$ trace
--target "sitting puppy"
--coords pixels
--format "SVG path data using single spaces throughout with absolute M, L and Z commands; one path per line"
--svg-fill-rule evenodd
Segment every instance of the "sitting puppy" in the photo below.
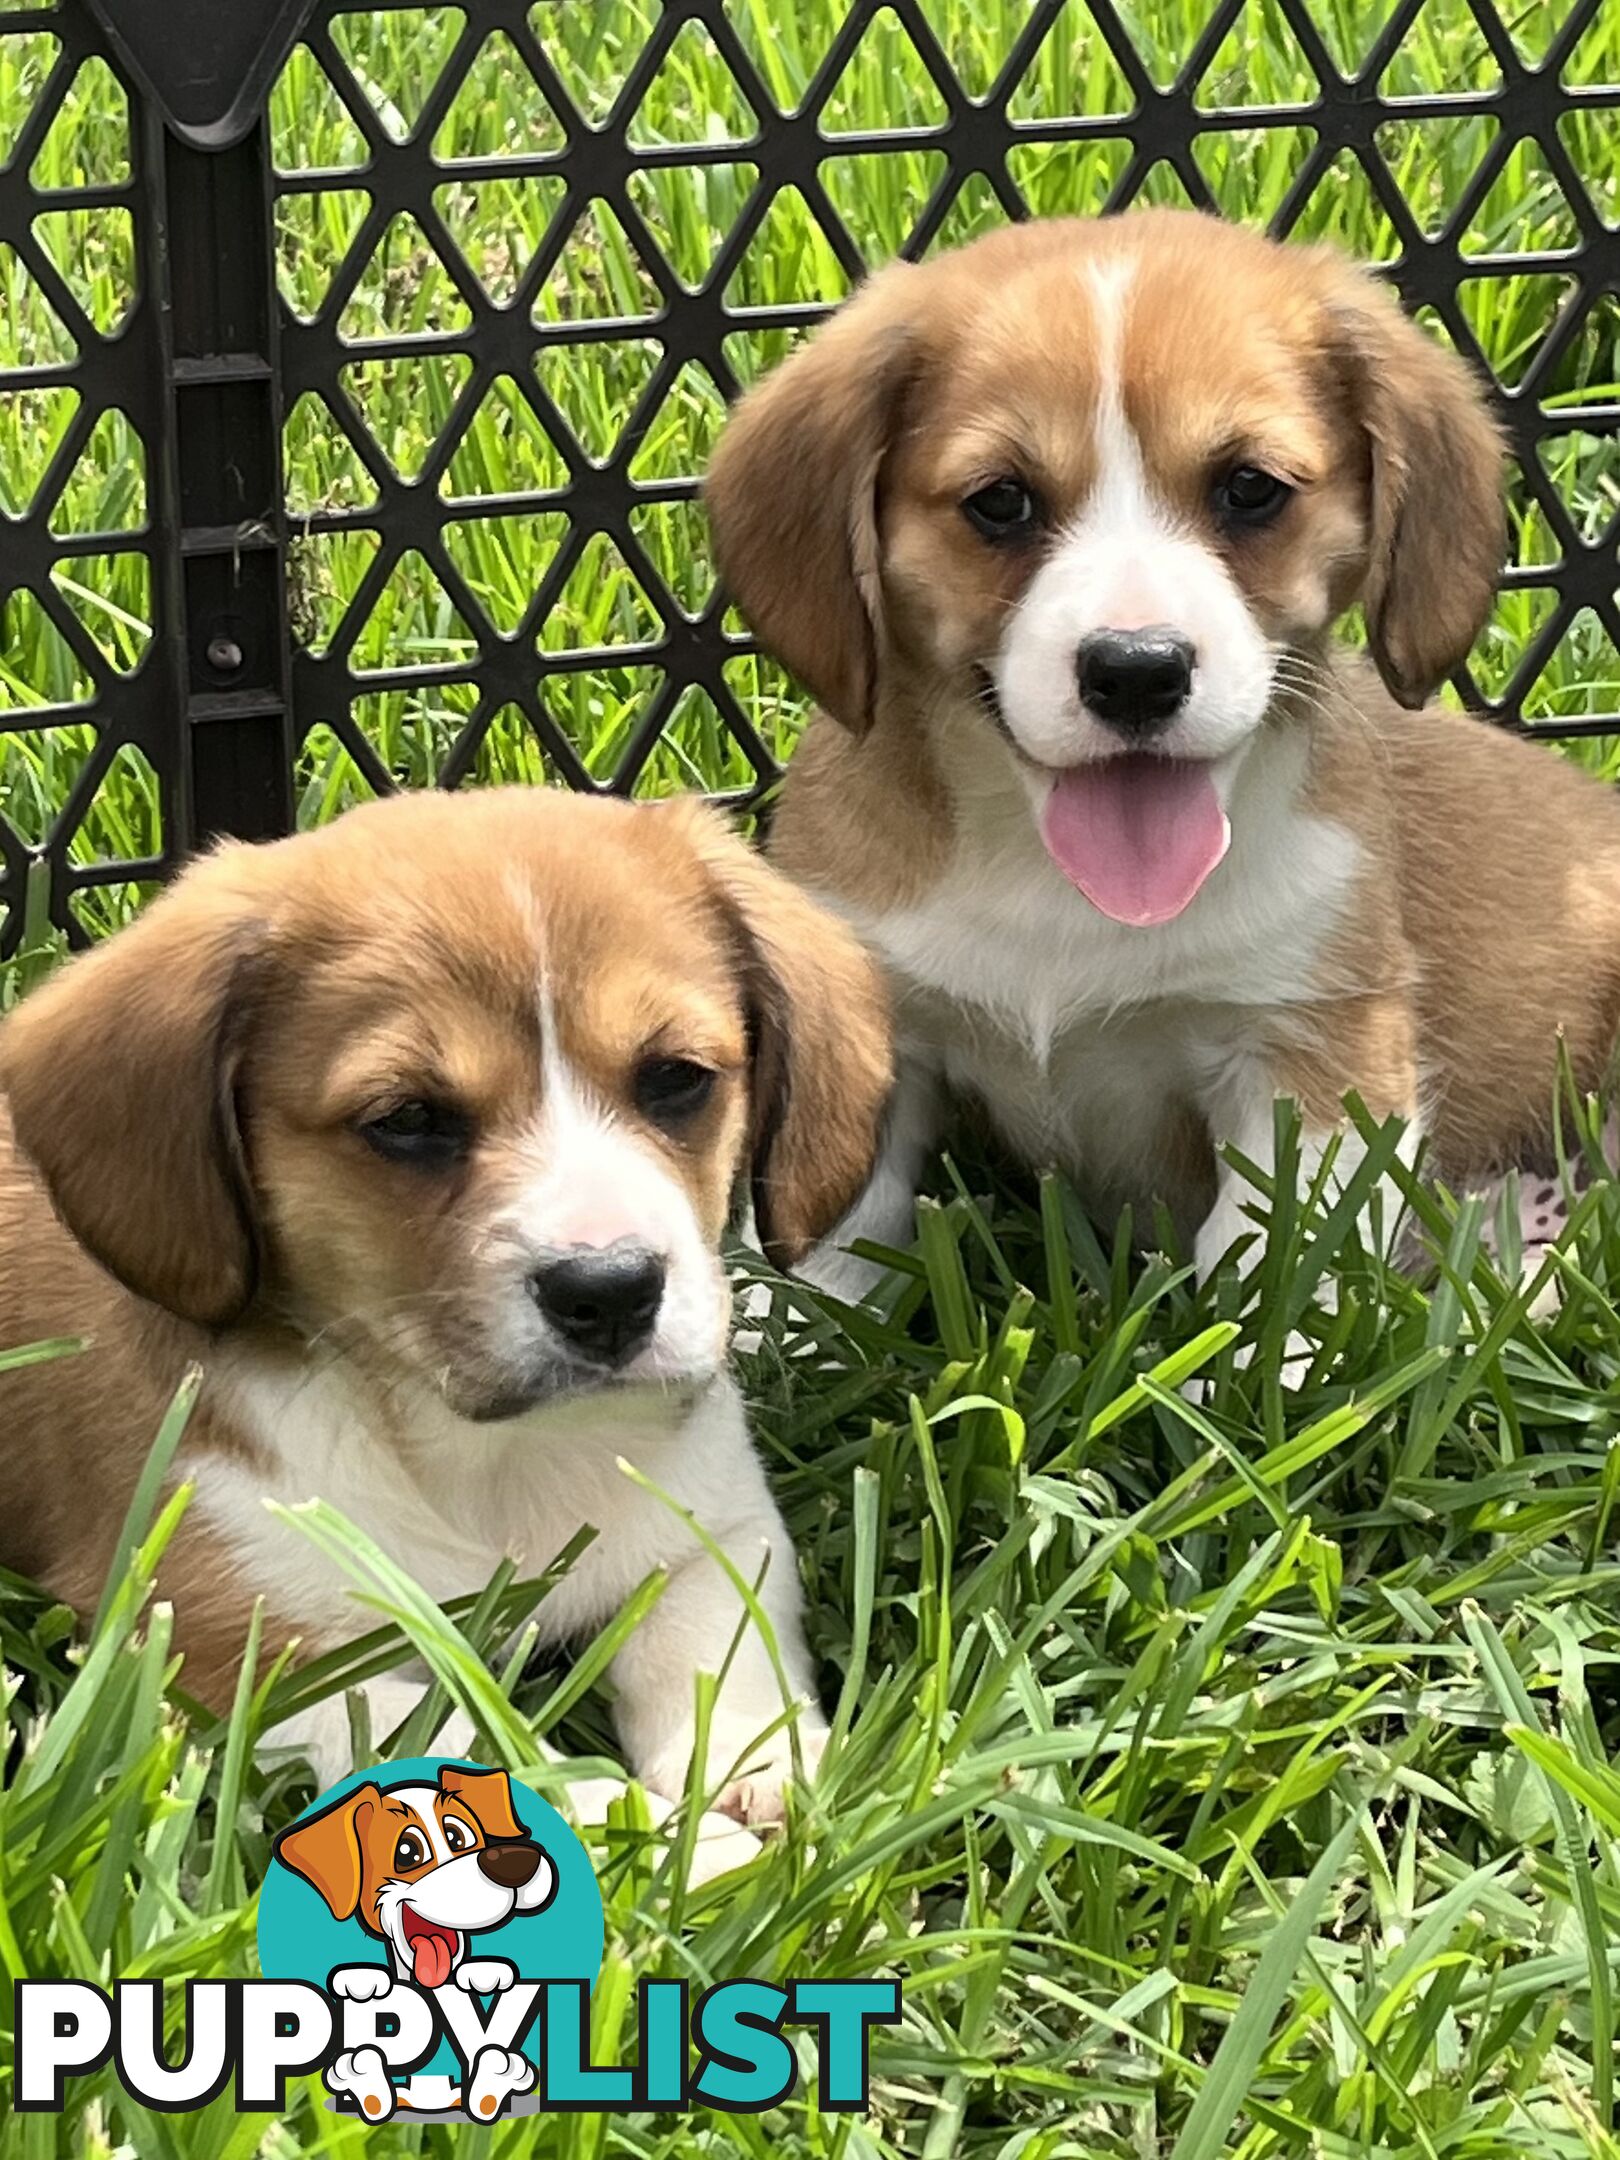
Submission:
M 632 1766 L 654 1792 L 681 1793 L 693 1745 L 693 1672 L 722 1670 L 745 1614 L 733 1583 L 666 1505 L 621 1473 L 627 1458 L 719 1541 L 764 1600 L 812 1756 L 819 1738 L 793 1558 L 725 1369 L 730 1300 L 716 1242 L 744 1187 L 769 1251 L 791 1263 L 837 1220 L 866 1179 L 889 1083 L 887 1015 L 875 970 L 855 942 L 695 804 L 618 805 L 516 790 L 400 798 L 351 812 L 326 830 L 261 847 L 229 846 L 199 862 L 131 928 L 50 978 L 0 1027 L 0 1343 L 83 1333 L 88 1352 L 0 1376 L 0 1523 L 5 1559 L 86 1610 L 97 1601 L 138 1472 L 176 1382 L 192 1360 L 207 1378 L 175 1470 L 197 1489 L 162 1568 L 190 1690 L 218 1706 L 230 1699 L 255 1598 L 267 1601 L 266 1643 L 319 1651 L 364 1627 L 340 1577 L 262 1502 L 323 1496 L 440 1600 L 480 1589 L 505 1554 L 538 1571 L 587 1523 L 598 1537 L 538 1611 L 550 1639 L 594 1627 L 656 1567 L 670 1571 L 664 1595 L 615 1660 L 619 1728 Z M 739 1763 L 726 1807 L 753 1820 L 777 1813 L 791 1752 L 786 1732 L 754 1745 L 785 1708 L 767 1647 L 750 1625 L 729 1660 L 707 1756 L 716 1775 Z M 341 1700 L 301 1731 L 324 1784 L 346 1764 Z M 421 1688 L 391 1677 L 370 1683 L 373 1734 L 392 1731 Z
M 1100 1210 L 1165 1201 L 1208 1271 L 1251 1226 L 1252 1188 L 1214 1152 L 1227 1142 L 1265 1170 L 1273 1154 L 1273 1098 L 1297 1100 L 1312 1174 L 1356 1090 L 1376 1116 L 1401 1115 L 1453 1183 L 1546 1153 L 1560 1031 L 1583 1087 L 1600 1080 L 1620 1021 L 1620 804 L 1580 771 L 1475 720 L 1418 706 L 1467 653 L 1487 614 L 1503 546 L 1498 440 L 1464 364 L 1426 339 L 1371 279 L 1330 251 L 1288 247 L 1195 213 L 1156 212 L 1004 229 L 923 266 L 887 269 L 745 401 L 722 439 L 707 488 L 724 576 L 762 637 L 824 705 L 787 775 L 772 846 L 776 862 L 841 911 L 889 966 L 899 1006 L 901 1077 L 878 1173 L 835 1239 L 909 1240 L 916 1178 L 951 1101 L 976 1103 L 1017 1153 L 1065 1168 Z M 1373 664 L 1332 651 L 1331 626 L 1360 602 Z M 831 1253 L 812 1272 L 852 1296 L 870 1280 Z M 1360 1150 L 1344 1134 L 1335 1160 L 1342 1179 Z

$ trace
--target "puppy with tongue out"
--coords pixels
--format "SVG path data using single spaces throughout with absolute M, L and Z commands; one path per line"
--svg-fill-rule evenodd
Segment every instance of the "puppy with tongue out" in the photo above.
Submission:
M 849 918 L 889 968 L 902 1032 L 901 1078 L 873 1182 L 807 1271 L 842 1295 L 862 1295 L 872 1276 L 851 1243 L 908 1244 L 926 1156 L 966 1106 L 1033 1166 L 1062 1168 L 1101 1217 L 1164 1202 L 1208 1273 L 1234 1246 L 1253 1259 L 1262 1201 L 1232 1157 L 1269 1167 L 1278 1095 L 1298 1103 L 1308 1178 L 1330 1148 L 1341 1180 L 1359 1153 L 1344 1097 L 1406 1121 L 1406 1137 L 1455 1185 L 1549 1146 L 1560 1035 L 1584 1087 L 1602 1075 L 1620 1023 L 1620 807 L 1611 793 L 1527 744 L 1422 702 L 1465 658 L 1489 611 L 1503 540 L 1498 437 L 1466 365 L 1407 321 L 1390 291 L 1332 250 L 1287 246 L 1200 214 L 1152 210 L 1099 220 L 1028 221 L 927 261 L 884 269 L 740 403 L 707 477 L 707 504 L 725 582 L 756 631 L 822 706 L 788 767 L 771 835 L 774 861 Z M 1335 646 L 1335 625 L 1359 603 L 1366 654 Z

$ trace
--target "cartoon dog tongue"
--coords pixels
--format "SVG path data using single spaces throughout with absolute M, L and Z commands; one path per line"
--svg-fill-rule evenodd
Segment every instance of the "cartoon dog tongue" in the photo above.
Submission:
M 412 1956 L 414 1981 L 419 1988 L 434 1989 L 443 1986 L 449 1978 L 457 1940 L 454 1932 L 424 1919 L 408 1906 L 402 1909 L 403 1931 Z
M 1071 768 L 1059 775 L 1040 820 L 1041 837 L 1056 866 L 1100 911 L 1121 924 L 1143 927 L 1167 922 L 1182 913 L 1226 854 L 1232 833 L 1206 763 L 1129 753 Z

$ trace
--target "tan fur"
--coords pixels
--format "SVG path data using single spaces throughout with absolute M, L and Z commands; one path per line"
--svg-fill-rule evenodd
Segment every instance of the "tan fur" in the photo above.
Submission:
M 705 812 L 691 817 L 690 836 L 734 909 L 743 940 L 744 979 L 751 987 L 758 1034 L 754 1111 L 750 1129 L 755 1221 L 765 1252 L 786 1266 L 801 1258 L 856 1197 L 869 1170 L 891 1078 L 886 1006 L 877 973 L 852 939 L 824 937 L 826 914 L 764 862 L 729 841 Z
M 1582 1089 L 1605 1082 L 1620 1026 L 1620 808 L 1611 791 L 1543 749 L 1437 707 L 1414 714 L 1399 709 L 1364 666 L 1346 659 L 1321 675 L 1313 699 L 1313 807 L 1327 809 L 1358 834 L 1368 862 L 1343 932 L 1323 960 L 1319 996 L 1307 1011 L 1276 1024 L 1278 1089 L 1321 1118 L 1352 1084 L 1380 1115 L 1422 1101 L 1435 1162 L 1458 1179 L 1546 1157 L 1560 1044 Z
M 138 1470 L 185 1368 L 242 1348 L 294 1385 L 316 1355 L 346 1354 L 385 1390 L 403 1344 L 427 1367 L 467 1362 L 477 1318 L 470 1276 L 488 1222 L 514 1195 L 516 1143 L 539 1109 L 541 972 L 564 1056 L 685 1186 L 708 1239 L 719 1238 L 740 1179 L 752 1175 L 771 1248 L 791 1260 L 834 1222 L 865 1175 L 889 1082 L 888 1025 L 876 972 L 852 937 L 756 860 L 713 814 L 691 804 L 633 807 L 515 789 L 460 798 L 426 794 L 357 809 L 323 831 L 261 848 L 230 847 L 197 864 L 130 929 L 47 980 L 0 1030 L 0 1345 L 82 1333 L 86 1352 L 0 1376 L 0 1549 L 84 1610 L 97 1602 Z M 206 1536 L 185 1524 L 164 1564 L 190 1689 L 216 1706 L 229 1701 L 255 1589 L 221 1566 Z M 434 1182 L 374 1154 L 354 1131 L 361 1114 L 402 1097 L 450 1094 L 476 1115 L 481 1143 L 463 1174 Z M 709 1063 L 721 1076 L 707 1108 L 675 1136 L 642 1118 L 630 1089 L 641 1058 L 679 1055 Z M 252 1447 L 206 1384 L 186 1442 L 191 1453 L 252 1460 Z M 270 1612 L 267 1650 L 301 1630 L 297 1611 Z
M 863 740 L 843 728 L 818 719 L 794 752 L 792 785 L 784 790 L 773 820 L 769 851 L 772 860 L 800 884 L 827 889 L 872 910 L 903 906 L 920 896 L 942 871 L 950 853 L 952 803 L 923 725 L 915 717 L 880 721 Z M 844 805 L 842 817 L 831 814 L 836 804 Z
M 1124 412 L 1157 498 L 1225 560 L 1258 626 L 1292 661 L 1266 726 L 1307 731 L 1311 747 L 1307 806 L 1356 833 L 1366 864 L 1340 932 L 1288 1010 L 1246 1016 L 1278 1087 L 1329 1123 L 1352 1087 L 1376 1109 L 1425 1111 L 1435 1159 L 1452 1176 L 1492 1168 L 1546 1144 L 1560 1036 L 1584 1085 L 1601 1078 L 1620 1025 L 1620 808 L 1609 791 L 1521 741 L 1438 711 L 1409 713 L 1466 654 L 1487 613 L 1502 548 L 1498 437 L 1464 365 L 1405 320 L 1389 294 L 1331 250 L 1287 247 L 1199 215 L 1153 211 L 1101 222 L 1053 221 L 1007 229 L 858 293 L 827 330 L 745 398 L 718 450 L 708 497 L 722 569 L 761 634 L 827 701 L 786 781 L 772 844 L 776 862 L 877 929 L 940 884 L 977 799 L 953 787 L 952 746 L 978 724 L 974 683 L 1039 555 L 986 549 L 958 509 L 966 494 L 1008 470 L 1032 481 L 1059 532 L 1093 488 L 1100 368 L 1092 271 L 1129 257 L 1130 304 L 1120 367 Z M 1211 523 L 1210 474 L 1230 457 L 1256 458 L 1298 486 L 1287 518 L 1230 546 Z M 830 546 L 831 507 L 816 547 L 801 550 L 798 475 L 812 471 L 843 528 L 876 527 L 878 572 Z M 1330 649 L 1330 628 L 1359 599 L 1377 672 Z M 871 667 L 877 680 L 855 701 L 825 692 Z M 870 394 L 899 353 L 905 364 L 886 406 Z M 928 1004 L 926 986 L 902 982 L 907 1009 Z M 886 411 L 890 428 L 875 457 L 871 426 Z
M 836 321 L 805 355 L 808 364 L 778 378 L 769 420 L 772 459 L 785 486 L 769 492 L 757 487 L 752 459 L 735 451 L 715 464 L 707 482 L 710 514 L 726 531 L 739 596 L 793 668 L 829 709 L 858 732 L 870 724 L 880 665 L 881 612 L 876 493 L 880 468 L 901 415 L 912 356 L 897 326 L 909 320 L 909 270 L 901 264 L 868 283 L 860 313 Z
M 1398 875 L 1404 931 L 1418 962 L 1414 1002 L 1425 1061 L 1437 1087 L 1433 1123 L 1438 1158 L 1458 1175 L 1528 1159 L 1547 1143 L 1558 1041 L 1564 1044 L 1579 1087 L 1596 1088 L 1606 1077 L 1620 1023 L 1620 807 L 1611 791 L 1544 750 L 1435 709 L 1409 716 L 1384 705 L 1380 713 L 1389 812 L 1399 837 Z
M 181 905 L 154 910 L 119 941 L 93 952 L 43 985 L 6 1033 L 6 1089 L 17 1141 L 44 1175 L 81 1245 L 129 1288 L 182 1318 L 213 1326 L 237 1317 L 253 1295 L 258 1259 L 233 1101 L 246 1021 L 255 1001 L 262 930 L 256 857 L 234 853 L 216 859 L 189 888 Z M 67 1036 L 100 1049 L 67 1069 L 63 1052 Z M 128 1085 L 131 1071 L 141 1074 L 141 1092 Z

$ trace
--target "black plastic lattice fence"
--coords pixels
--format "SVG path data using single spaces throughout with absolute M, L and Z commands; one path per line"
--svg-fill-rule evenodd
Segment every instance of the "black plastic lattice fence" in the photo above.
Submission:
M 464 6 L 361 11 L 327 0 L 85 0 L 22 8 L 0 3 L 0 582 L 8 593 L 0 677 L 0 956 L 48 921 L 81 941 L 212 833 L 267 836 L 391 785 L 516 775 L 628 792 L 697 784 L 752 806 L 772 783 L 800 712 L 716 594 L 694 497 L 723 404 L 884 252 L 922 253 L 1005 217 L 1175 199 L 1345 241 L 1385 262 L 1404 299 L 1473 360 L 1490 386 L 1513 452 L 1514 545 L 1494 622 L 1456 689 L 1502 722 L 1568 738 L 1620 734 L 1620 33 L 1603 0 L 1137 0 L 797 0 L 790 11 L 749 0 L 465 0 Z

